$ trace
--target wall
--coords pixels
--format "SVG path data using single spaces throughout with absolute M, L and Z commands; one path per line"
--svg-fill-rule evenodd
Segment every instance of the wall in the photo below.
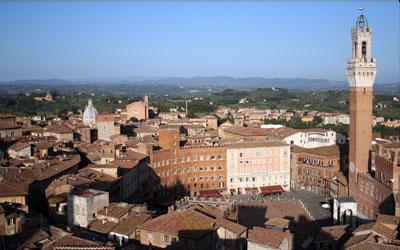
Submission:
M 177 147 L 171 150 L 162 150 L 153 152 L 151 159 L 151 166 L 160 178 L 160 184 L 168 188 L 173 188 L 172 192 L 177 192 L 186 191 L 193 196 L 197 196 L 200 190 L 217 189 L 226 189 L 226 147 L 210 146 L 199 146 L 197 147 L 181 148 Z M 176 154 L 172 153 L 175 149 Z
M 68 194 L 68 221 L 69 225 L 76 225 L 82 227 L 87 227 L 89 223 L 96 218 L 92 214 L 96 214 L 105 207 L 109 206 L 109 196 L 107 192 L 102 194 L 89 197 L 85 197 L 72 194 Z
M 280 146 L 282 147 L 239 148 L 227 148 L 227 189 L 241 189 L 242 194 L 245 187 L 258 187 L 276 185 L 281 185 L 286 191 L 290 191 L 290 146 Z
M 31 155 L 31 146 L 29 146 L 23 149 L 18 151 L 10 150 L 8 152 L 9 156 L 14 159 L 17 158 L 22 157 L 22 158 L 26 157 L 30 157 Z
M 6 138 L 17 137 L 21 137 L 22 135 L 22 130 L 21 128 L 18 128 L 14 129 L 4 129 L 0 130 L 0 138 Z
M 21 204 L 25 206 L 26 205 L 25 200 L 25 196 L 2 196 L 4 197 L 0 197 L 0 203 L 8 202 L 12 203 L 16 203 Z
M 111 136 L 115 134 L 114 123 L 114 121 L 100 121 L 102 122 L 97 122 L 97 126 L 98 134 L 97 136 L 100 141 L 100 139 L 104 140 L 109 141 Z

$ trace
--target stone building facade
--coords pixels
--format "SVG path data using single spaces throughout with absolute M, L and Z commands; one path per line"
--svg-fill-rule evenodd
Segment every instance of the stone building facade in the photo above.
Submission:
M 376 215 L 380 213 L 400 215 L 398 197 L 400 186 L 399 182 L 400 172 L 400 144 L 395 142 L 379 141 L 374 147 L 371 153 L 371 171 L 372 175 L 367 173 L 359 173 L 358 176 L 358 201 L 357 199 L 359 213 L 370 219 L 375 219 Z
M 340 175 L 339 171 L 342 164 L 341 159 L 341 154 L 339 148 L 340 147 L 336 145 L 309 149 L 292 146 L 292 162 L 291 166 L 292 170 L 292 175 L 291 184 L 293 189 L 306 189 L 321 194 L 328 195 L 330 192 L 330 181 L 334 176 L 338 177 Z
M 109 114 L 103 113 L 104 114 L 99 114 L 96 116 L 96 120 L 98 133 L 97 138 L 103 140 L 110 141 L 110 137 L 115 134 L 114 121 L 114 116 L 113 114 Z
M 130 120 L 131 118 L 135 118 L 139 120 L 147 120 L 149 117 L 149 113 L 148 98 L 147 96 L 144 97 L 144 101 L 134 102 L 126 106 L 127 113 L 127 120 Z
M 109 194 L 106 192 L 93 189 L 85 189 L 68 194 L 68 223 L 70 226 L 87 227 L 91 221 L 95 220 L 98 212 L 104 208 L 109 206 Z

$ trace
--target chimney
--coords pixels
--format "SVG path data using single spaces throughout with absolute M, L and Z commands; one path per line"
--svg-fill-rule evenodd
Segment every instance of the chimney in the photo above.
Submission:
M 146 154 L 144 155 L 149 155 L 149 150 L 150 152 L 149 145 L 145 143 L 139 143 L 138 145 L 138 149 L 139 153 Z

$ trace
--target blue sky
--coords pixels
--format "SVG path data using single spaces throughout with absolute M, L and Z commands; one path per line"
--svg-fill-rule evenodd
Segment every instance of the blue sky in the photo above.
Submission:
M 324 78 L 332 80 L 345 80 L 345 60 L 351 56 L 350 30 L 358 14 L 359 3 L 269 3 L 265 2 L 245 3 L 150 3 L 131 2 L 107 3 L 0 3 L 0 80 L 43 78 L 58 78 L 69 79 L 91 77 L 152 76 L 206 76 L 225 75 L 239 77 L 255 76 L 268 77 L 291 77 Z M 377 82 L 399 82 L 400 54 L 399 3 L 364 3 L 365 13 L 370 25 L 374 28 L 373 47 L 373 56 L 377 58 L 378 66 Z

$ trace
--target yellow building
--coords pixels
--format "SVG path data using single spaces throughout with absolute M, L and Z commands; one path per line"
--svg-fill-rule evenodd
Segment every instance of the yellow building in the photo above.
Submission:
M 304 118 L 303 116 L 301 120 L 306 123 L 310 123 L 314 121 L 313 120 L 314 118 L 310 116 L 304 116 Z
M 8 185 L 4 183 L 0 182 L 0 203 L 8 202 L 13 203 L 23 204 L 25 207 L 26 203 L 25 199 L 27 194 L 25 191 L 19 190 Z
M 395 128 L 400 127 L 400 121 L 388 121 L 381 124 L 387 127 L 393 127 Z

